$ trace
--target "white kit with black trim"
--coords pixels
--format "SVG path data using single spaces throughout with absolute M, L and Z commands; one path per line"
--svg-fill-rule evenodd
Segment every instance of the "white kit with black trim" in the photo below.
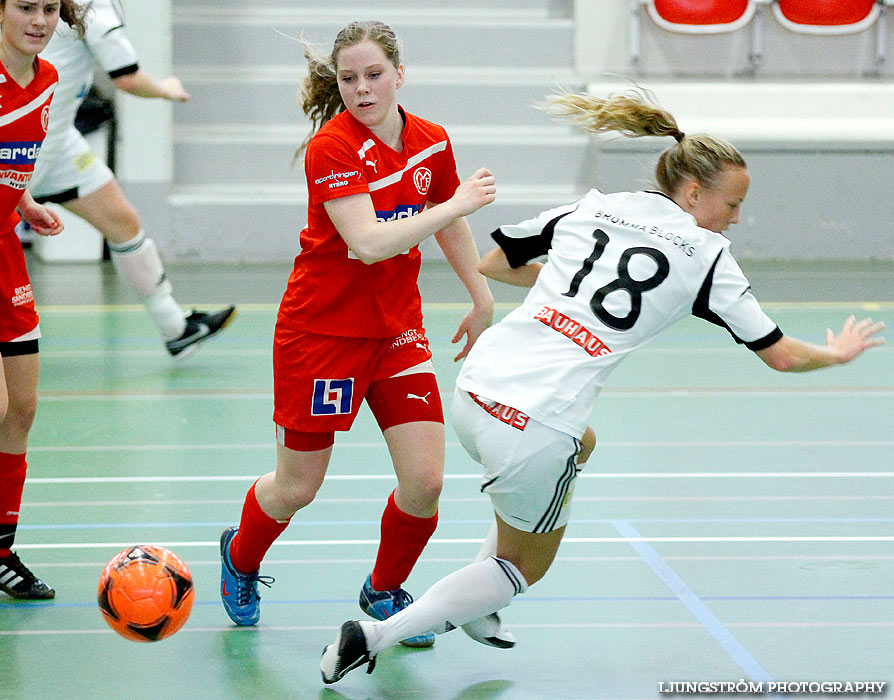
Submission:
M 701 227 L 669 197 L 657 192 L 603 194 L 593 189 L 575 203 L 547 211 L 517 225 L 503 226 L 492 234 L 514 268 L 546 256 L 546 262 L 524 303 L 480 337 L 464 364 L 456 383 L 459 388 L 513 407 L 548 426 L 578 437 L 584 433 L 594 402 L 611 371 L 626 355 L 642 346 L 679 319 L 692 314 L 726 328 L 736 341 L 753 350 L 764 349 L 783 335 L 751 293 L 749 283 L 729 251 L 730 243 L 724 236 Z

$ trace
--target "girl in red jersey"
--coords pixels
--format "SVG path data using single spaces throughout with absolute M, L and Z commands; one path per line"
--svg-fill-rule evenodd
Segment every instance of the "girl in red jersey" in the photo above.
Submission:
M 484 278 L 477 271 L 478 253 L 464 217 L 495 199 L 493 174 L 482 168 L 460 185 L 450 142 L 444 129 L 405 111 L 395 97 L 405 78 L 394 31 L 380 22 L 349 23 L 337 36 L 330 57 L 320 60 L 307 46 L 308 72 L 303 88 L 303 108 L 316 128 L 305 142 L 305 171 L 309 193 L 308 222 L 300 237 L 301 248 L 279 310 L 274 343 L 274 421 L 277 427 L 277 470 L 260 477 L 248 492 L 239 526 L 226 529 L 221 537 L 223 603 L 232 620 L 241 625 L 255 624 L 260 617 L 257 582 L 270 583 L 258 575 L 261 559 L 295 512 L 310 503 L 324 480 L 336 431 L 349 429 L 364 398 L 372 410 L 388 444 L 398 482 L 382 515 L 381 540 L 375 566 L 359 594 L 362 609 L 381 620 L 413 601 L 401 587 L 436 526 L 438 499 L 442 485 L 445 443 L 442 408 L 422 319 L 417 280 L 420 264 L 419 243 L 433 234 L 473 300 L 473 308 L 461 322 L 453 340 L 467 339 L 456 359 L 462 359 L 492 319 L 493 300 Z M 409 646 L 431 646 L 435 636 L 428 634 L 405 641 Z
M 71 0 L 0 0 L 0 353 L 3 375 L 0 409 L 0 590 L 17 598 L 52 598 L 56 593 L 31 572 L 11 549 L 16 531 L 26 470 L 27 439 L 37 405 L 39 325 L 24 258 L 14 227 L 22 217 L 39 235 L 56 235 L 63 227 L 57 216 L 38 203 L 25 191 L 47 129 L 47 114 L 58 77 L 53 66 L 36 57 L 50 40 L 60 18 L 81 33 L 86 9 Z

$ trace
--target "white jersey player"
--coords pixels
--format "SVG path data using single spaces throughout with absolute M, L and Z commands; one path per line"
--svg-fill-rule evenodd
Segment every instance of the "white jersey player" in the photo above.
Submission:
M 87 17 L 87 33 L 81 38 L 68 26 L 59 27 L 41 57 L 53 64 L 60 76 L 60 84 L 55 94 L 50 114 L 50 120 L 42 153 L 47 159 L 39 159 L 32 182 L 40 182 L 40 193 L 58 194 L 65 187 L 71 187 L 74 175 L 70 172 L 58 173 L 59 166 L 69 166 L 63 170 L 75 169 L 75 164 L 68 159 L 59 159 L 72 147 L 71 142 L 77 140 L 80 154 L 90 149 L 74 127 L 76 114 L 94 82 L 94 73 L 98 65 L 112 79 L 133 74 L 139 70 L 135 50 L 125 34 L 123 19 L 118 2 L 107 0 L 93 3 Z M 46 166 L 51 163 L 57 167 L 51 169 Z
M 727 327 L 736 339 L 754 351 L 764 349 L 778 340 L 782 333 L 764 313 L 749 290 L 749 284 L 729 252 L 729 241 L 720 234 L 698 226 L 694 218 L 661 192 L 604 194 L 594 189 L 575 204 L 551 210 L 521 224 L 501 227 L 494 235 L 512 267 L 517 268 L 542 255 L 549 259 L 523 304 L 482 335 L 477 352 L 467 360 L 457 381 L 457 387 L 517 408 L 543 424 L 572 435 L 583 435 L 593 403 L 610 372 L 623 359 L 680 318 L 694 313 Z
M 107 165 L 93 154 L 88 143 L 75 126 L 75 116 L 92 85 L 97 67 L 107 73 L 116 88 L 138 97 L 185 101 L 190 97 L 176 76 L 155 80 L 140 68 L 136 53 L 124 30 L 124 16 L 118 0 L 94 0 L 86 19 L 86 33 L 82 38 L 67 27 L 60 27 L 41 56 L 58 70 L 59 82 L 51 108 L 48 131 L 28 189 L 37 201 L 58 203 L 92 224 L 107 240 L 115 267 L 128 281 L 148 308 L 165 341 L 168 353 L 183 359 L 225 326 L 234 317 L 234 306 L 215 313 L 195 311 L 186 316 L 176 301 L 154 241 L 144 232 L 137 212 L 125 196 Z
M 708 135 L 683 135 L 672 116 L 651 101 L 647 92 L 636 91 L 607 99 L 568 94 L 551 99 L 552 111 L 569 117 L 592 132 L 615 131 L 631 136 L 672 136 L 678 142 L 661 155 L 656 172 L 658 192 L 604 194 L 594 189 L 574 204 L 549 211 L 521 224 L 502 227 L 492 235 L 499 247 L 484 255 L 479 271 L 496 280 L 533 287 L 522 305 L 479 337 L 457 379 L 452 411 L 454 427 L 466 451 L 484 467 L 482 489 L 492 500 L 497 519 L 475 562 L 439 580 L 410 607 L 381 622 L 345 622 L 335 643 L 326 648 L 320 665 L 324 682 L 332 683 L 361 664 L 373 668 L 376 654 L 406 636 L 428 630 L 442 633 L 460 626 L 476 641 L 503 649 L 514 645 L 514 638 L 502 626 L 497 612 L 544 575 L 554 559 L 567 522 L 574 479 L 596 444 L 587 420 L 607 375 L 623 358 L 680 318 L 692 313 L 722 326 L 774 370 L 805 371 L 850 361 L 867 348 L 883 342 L 877 335 L 884 324 L 848 319 L 838 337 L 829 331 L 825 348 L 784 336 L 758 305 L 721 232 L 736 222 L 750 182 L 744 159 L 732 145 Z

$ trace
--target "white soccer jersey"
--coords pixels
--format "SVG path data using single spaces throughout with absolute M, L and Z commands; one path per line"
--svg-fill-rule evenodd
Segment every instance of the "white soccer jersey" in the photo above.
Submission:
M 76 32 L 63 22 L 59 23 L 56 31 L 41 57 L 54 65 L 59 75 L 59 84 L 51 107 L 49 127 L 42 151 L 53 153 L 64 145 L 66 132 L 73 127 L 76 113 L 93 83 L 94 71 L 98 65 L 113 78 L 135 72 L 138 68 L 135 50 L 123 30 L 124 25 L 122 9 L 118 0 L 94 0 L 86 17 L 87 27 L 84 39 L 78 39 Z
M 729 251 L 729 241 L 721 235 L 702 228 L 671 199 L 658 192 L 604 194 L 594 189 L 574 204 L 550 210 L 520 224 L 502 227 L 492 234 L 514 268 L 546 255 L 547 261 L 523 304 L 481 335 L 466 360 L 455 384 L 460 388 L 516 408 L 548 426 L 578 437 L 583 434 L 595 400 L 610 373 L 621 360 L 679 319 L 691 313 L 728 329 L 735 339 L 755 351 L 769 346 L 783 335 L 751 294 L 749 283 Z

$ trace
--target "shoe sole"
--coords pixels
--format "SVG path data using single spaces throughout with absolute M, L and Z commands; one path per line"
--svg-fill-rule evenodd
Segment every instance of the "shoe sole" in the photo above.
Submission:
M 3 592 L 12 597 L 19 600 L 50 600 L 55 598 L 55 590 L 52 589 L 46 594 L 37 595 L 26 592 L 17 592 L 4 588 L 0 588 Z
M 414 638 L 409 638 L 398 642 L 402 645 L 409 648 L 416 648 L 420 649 L 425 648 L 429 648 L 433 647 L 435 643 L 435 639 L 416 642 L 413 641 Z

